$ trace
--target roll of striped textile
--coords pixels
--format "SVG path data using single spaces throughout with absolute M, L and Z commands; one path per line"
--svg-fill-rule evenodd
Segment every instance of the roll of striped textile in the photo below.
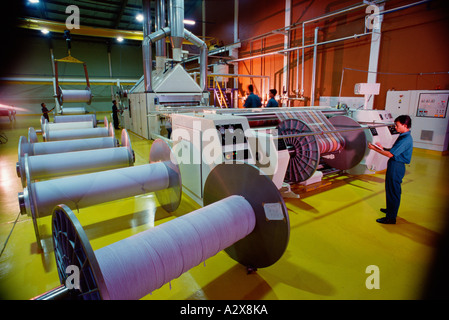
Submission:
M 303 111 L 286 111 L 277 113 L 277 116 L 281 122 L 282 121 L 288 119 L 296 119 L 304 121 L 310 128 L 314 132 L 318 133 L 335 130 L 335 128 L 321 111 L 315 110 L 305 110 Z M 345 141 L 342 135 L 338 133 L 320 134 L 315 136 L 317 140 L 319 148 L 321 154 L 338 151 L 342 149 L 345 145 Z

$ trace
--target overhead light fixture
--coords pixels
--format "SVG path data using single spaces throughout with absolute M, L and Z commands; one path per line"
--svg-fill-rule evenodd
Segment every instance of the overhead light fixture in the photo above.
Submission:
M 117 37 L 117 41 L 119 42 L 123 42 L 124 38 L 123 40 L 123 37 Z
M 140 22 L 141 22 L 145 19 L 144 18 L 143 14 L 137 14 L 136 16 L 136 20 Z
M 39 0 L 28 0 L 28 2 L 34 4 L 39 3 Z
M 185 19 L 183 20 L 184 24 L 193 25 L 195 25 L 195 21 L 187 19 Z
M 49 32 L 49 30 L 45 28 L 41 29 L 41 32 L 44 34 L 48 34 Z

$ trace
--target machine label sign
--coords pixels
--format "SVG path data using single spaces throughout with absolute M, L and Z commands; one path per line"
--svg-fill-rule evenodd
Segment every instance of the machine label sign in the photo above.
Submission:
M 264 203 L 263 205 L 265 213 L 267 220 L 284 220 L 284 215 L 282 209 L 282 207 L 280 203 L 276 202 L 277 203 Z

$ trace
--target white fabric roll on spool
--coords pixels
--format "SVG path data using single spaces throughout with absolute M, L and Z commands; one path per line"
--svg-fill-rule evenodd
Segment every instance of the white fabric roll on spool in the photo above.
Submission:
M 52 141 L 69 140 L 90 138 L 101 137 L 113 136 L 114 129 L 111 123 L 109 127 L 102 127 L 79 129 L 67 130 L 45 131 L 43 133 L 43 139 L 46 141 Z
M 92 99 L 92 93 L 90 89 L 89 88 L 85 90 L 69 90 L 65 89 L 61 90 L 60 97 L 60 104 L 62 105 L 65 103 L 85 103 L 90 104 Z
M 77 129 L 92 128 L 94 127 L 93 122 L 94 121 L 78 121 L 76 122 L 72 122 L 52 123 L 47 122 L 43 125 L 47 127 L 43 130 L 57 131 L 55 130 L 68 130 Z
M 99 249 L 95 253 L 109 293 L 109 298 L 122 300 L 139 299 L 172 280 L 253 232 L 256 222 L 255 214 L 250 203 L 240 196 L 230 196 L 222 200 L 133 236 Z
M 29 156 L 50 154 L 77 151 L 110 148 L 118 147 L 118 140 L 114 137 L 105 137 L 93 138 L 79 139 L 58 141 L 54 141 L 33 143 L 29 144 L 28 152 Z
M 88 206 L 156 191 L 168 188 L 170 180 L 168 171 L 166 165 L 162 162 L 104 171 L 43 181 L 35 182 L 25 188 L 23 193 L 26 197 L 25 204 L 26 211 L 30 216 L 31 206 L 36 206 L 38 217 L 46 216 L 51 214 L 54 207 L 61 203 L 66 204 L 69 208 L 74 209 L 83 208 Z M 32 189 L 34 194 L 30 194 L 28 189 Z M 30 202 L 34 200 L 34 204 Z
M 83 114 L 87 113 L 87 110 L 83 107 L 65 107 L 61 106 L 61 114 L 65 115 L 72 114 Z
M 132 166 L 134 161 L 132 151 L 126 147 L 113 148 L 90 150 L 31 156 L 26 155 L 19 159 L 19 168 L 22 185 L 26 187 L 27 179 L 26 174 L 31 181 L 36 180 L 53 178 L 63 176 L 107 170 Z
M 55 115 L 54 118 L 54 123 L 77 122 L 82 121 L 92 121 L 95 128 L 97 124 L 96 115 L 97 114 L 87 114 L 83 115 Z
M 82 129 L 94 128 L 93 121 L 72 122 L 58 123 L 49 123 L 45 118 L 41 117 L 41 131 L 44 137 L 51 131 L 67 130 Z

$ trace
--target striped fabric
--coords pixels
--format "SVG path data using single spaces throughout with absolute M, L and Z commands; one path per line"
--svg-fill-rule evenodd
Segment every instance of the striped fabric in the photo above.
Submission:
M 288 119 L 296 119 L 301 120 L 307 124 L 313 132 L 319 132 L 335 130 L 335 128 L 321 111 L 313 110 L 305 110 L 303 111 L 286 111 L 277 113 L 277 116 L 281 122 L 282 121 Z M 345 143 L 344 139 L 340 133 L 332 133 L 328 134 L 315 135 L 317 140 L 319 148 L 321 154 L 332 152 L 340 150 L 344 147 Z

